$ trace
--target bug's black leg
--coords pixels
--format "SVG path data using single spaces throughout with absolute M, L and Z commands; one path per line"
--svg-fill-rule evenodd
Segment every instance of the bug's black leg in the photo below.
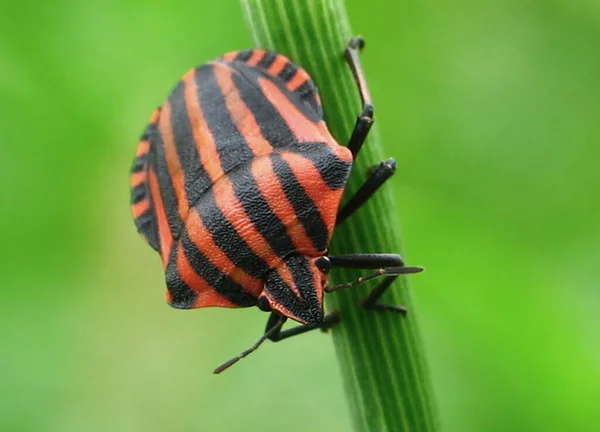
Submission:
M 377 165 L 371 168 L 369 176 L 362 186 L 360 188 L 345 204 L 339 211 L 337 216 L 336 225 L 340 224 L 349 217 L 363 205 L 395 172 L 396 168 L 396 161 L 392 158 L 381 162 Z
M 328 257 L 332 267 L 344 268 L 367 269 L 377 269 L 389 267 L 400 267 L 404 266 L 404 262 L 400 255 L 396 254 L 378 253 L 357 253 L 353 254 L 332 256 Z
M 325 288 L 325 292 L 331 292 L 351 287 L 375 278 L 385 276 L 396 276 L 402 274 L 411 274 L 423 271 L 422 267 L 405 267 L 401 257 L 396 254 L 355 254 L 332 256 L 328 257 L 331 267 L 363 269 L 379 269 L 368 275 L 360 277 L 353 281 L 333 286 L 329 286 Z M 380 289 L 386 290 L 386 287 Z
M 359 278 L 353 281 L 333 286 L 328 286 L 324 288 L 325 292 L 332 292 L 337 291 L 341 289 L 349 288 L 360 284 L 375 278 L 385 276 L 394 276 L 402 274 L 412 274 L 421 272 L 423 269 L 420 267 L 389 267 L 380 269 L 368 275 L 359 277 Z
M 389 276 L 384 279 L 381 283 L 376 286 L 362 302 L 363 307 L 369 310 L 384 311 L 391 311 L 399 313 L 405 315 L 407 311 L 406 307 L 400 306 L 377 303 L 377 301 L 395 280 L 396 280 L 397 276 Z
M 345 55 L 359 89 L 362 103 L 362 111 L 357 118 L 354 129 L 347 146 L 351 150 L 354 159 L 356 158 L 369 132 L 374 121 L 373 117 L 374 111 L 370 95 L 367 87 L 366 82 L 359 59 L 359 53 L 363 48 L 365 44 L 364 40 L 361 36 L 351 39 L 345 51 Z
M 385 311 L 392 311 L 406 314 L 406 307 L 377 303 L 378 300 L 400 274 L 409 274 L 418 273 L 424 270 L 420 267 L 405 267 L 402 258 L 396 254 L 380 254 L 354 254 L 334 256 L 327 257 L 331 267 L 363 269 L 379 269 L 368 275 L 360 277 L 354 281 L 325 288 L 325 292 L 331 292 L 351 287 L 375 278 L 385 276 L 385 279 L 372 290 L 362 303 L 365 308 L 370 310 Z
M 218 374 L 222 372 L 231 366 L 257 349 L 265 340 L 270 339 L 272 335 L 280 331 L 282 326 L 285 322 L 286 318 L 282 316 L 277 316 L 277 319 L 274 323 L 256 343 L 248 349 L 243 352 L 237 356 L 227 361 L 216 368 L 213 372 L 214 374 Z
M 281 330 L 281 327 L 278 327 L 278 330 L 270 334 L 269 339 L 275 342 L 316 329 L 320 329 L 325 331 L 339 322 L 341 318 L 339 312 L 331 312 L 325 316 L 320 324 L 316 325 L 306 325 L 308 324 L 301 325 L 285 330 Z M 277 325 L 280 315 L 274 312 L 272 312 L 267 322 L 266 330 L 265 334 L 269 332 L 272 327 Z

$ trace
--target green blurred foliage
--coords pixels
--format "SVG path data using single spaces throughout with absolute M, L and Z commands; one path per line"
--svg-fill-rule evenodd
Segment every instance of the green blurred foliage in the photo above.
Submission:
M 257 310 L 208 309 L 187 312 L 170 309 L 163 301 L 163 281 L 158 258 L 137 235 L 129 217 L 127 173 L 139 135 L 149 115 L 186 69 L 231 50 L 250 45 L 238 2 L 109 0 L 102 2 L 59 0 L 50 3 L 4 2 L 0 5 L 0 217 L 2 288 L 0 308 L 0 431 L 152 431 L 175 430 L 346 431 L 350 425 L 332 346 L 328 338 L 316 333 L 277 345 L 270 344 L 218 378 L 210 374 L 213 367 L 253 342 L 263 328 L 265 315 Z M 600 85 L 600 6 L 596 0 L 527 0 L 428 2 L 349 0 L 348 7 L 354 29 L 368 38 L 364 62 L 377 108 L 377 121 L 388 153 L 398 158 L 400 170 L 394 181 L 409 262 L 427 266 L 427 272 L 412 279 L 414 297 L 445 431 L 593 431 L 600 425 L 600 346 L 599 341 L 600 217 Z

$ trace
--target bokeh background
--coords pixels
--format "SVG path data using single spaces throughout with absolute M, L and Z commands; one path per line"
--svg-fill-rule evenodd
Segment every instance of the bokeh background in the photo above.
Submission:
M 237 1 L 133 0 L 24 2 L 0 4 L 0 298 L 0 431 L 346 431 L 351 427 L 332 345 L 328 337 L 313 333 L 279 345 L 269 344 L 220 377 L 211 375 L 212 368 L 252 342 L 263 329 L 265 315 L 257 310 L 211 309 L 187 312 L 170 309 L 163 301 L 163 280 L 158 258 L 137 235 L 129 216 L 127 175 L 138 137 L 153 107 L 160 103 L 180 75 L 194 65 L 251 44 Z M 347 4 L 353 28 L 369 40 L 363 59 L 376 105 L 378 123 L 387 154 L 397 157 L 400 169 L 394 184 L 409 262 L 426 265 L 427 272 L 413 279 L 412 287 L 444 431 L 600 431 L 600 192 L 600 4 L 595 0 L 408 1 L 404 0 L 349 0 Z

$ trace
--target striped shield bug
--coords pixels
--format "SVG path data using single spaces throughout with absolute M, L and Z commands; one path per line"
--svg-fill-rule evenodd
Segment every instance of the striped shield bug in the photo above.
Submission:
M 358 56 L 365 42 L 358 36 L 347 45 L 345 55 L 358 87 L 363 106 L 346 147 L 339 145 L 330 133 L 324 120 L 318 91 L 307 72 L 280 54 L 257 49 L 232 52 L 187 72 L 176 85 L 165 102 L 154 111 L 139 143 L 131 172 L 131 205 L 135 225 L 150 246 L 159 253 L 165 270 L 167 303 L 176 308 L 186 309 L 214 306 L 233 308 L 255 306 L 270 313 L 265 333 L 252 347 L 214 370 L 219 373 L 253 351 L 267 339 L 276 341 L 317 328 L 328 328 L 341 319 L 337 313 L 324 314 L 323 293 L 346 288 L 380 276 L 384 279 L 364 300 L 363 307 L 405 313 L 404 307 L 382 304 L 377 301 L 398 275 L 420 272 L 420 267 L 406 267 L 398 254 L 361 253 L 330 257 L 327 252 L 333 230 L 362 206 L 395 171 L 395 162 L 392 158 L 375 166 L 362 186 L 340 209 L 340 204 L 352 165 L 373 123 L 373 108 Z M 327 286 L 327 273 L 335 267 L 376 270 L 355 281 L 335 286 Z M 301 323 L 293 329 L 281 330 L 287 318 Z

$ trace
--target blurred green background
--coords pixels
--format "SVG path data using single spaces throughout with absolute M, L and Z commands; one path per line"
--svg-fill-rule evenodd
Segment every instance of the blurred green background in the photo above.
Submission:
M 2 289 L 0 307 L 0 431 L 307 431 L 347 431 L 350 425 L 332 344 L 326 335 L 312 334 L 278 345 L 270 344 L 221 376 L 212 376 L 212 368 L 249 345 L 263 329 L 265 314 L 257 310 L 208 309 L 188 312 L 171 309 L 163 301 L 163 279 L 158 258 L 140 239 L 130 219 L 127 175 L 138 137 L 150 113 L 187 69 L 228 51 L 251 45 L 237 1 L 58 0 L 51 2 L 3 2 L 0 6 L 0 221 Z M 394 180 L 409 262 L 426 266 L 427 272 L 414 278 L 412 287 L 444 431 L 600 431 L 600 223 L 600 3 L 596 0 L 504 0 L 497 2 L 458 1 L 348 0 L 353 30 L 366 36 L 369 44 L 363 59 L 377 109 L 377 120 L 387 152 L 399 159 L 399 173 Z

